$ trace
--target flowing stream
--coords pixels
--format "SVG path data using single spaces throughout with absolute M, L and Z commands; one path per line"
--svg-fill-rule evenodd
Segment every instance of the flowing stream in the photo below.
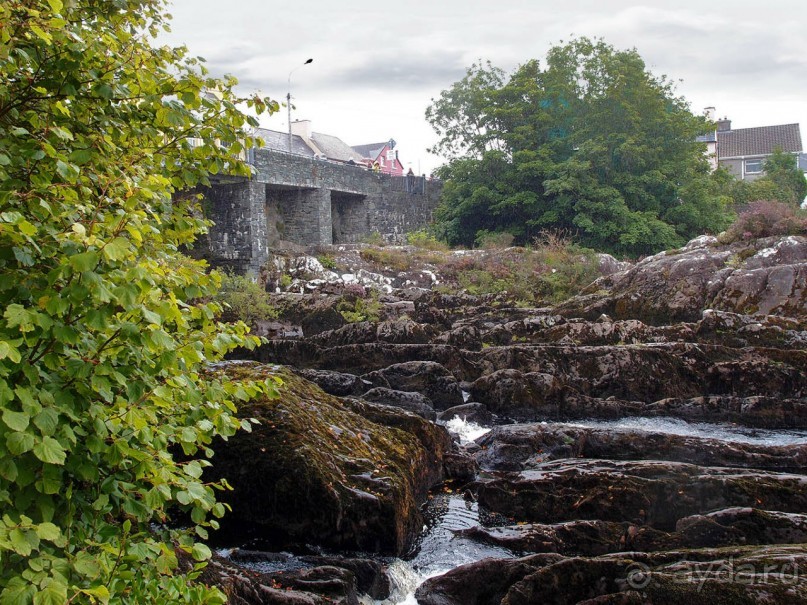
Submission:
M 752 428 L 731 424 L 691 423 L 673 418 L 662 418 L 634 417 L 612 421 L 588 420 L 558 423 L 550 423 L 555 425 L 612 430 L 632 430 L 676 435 L 764 446 L 782 446 L 807 444 L 807 430 L 776 429 L 776 430 Z
M 391 597 L 383 601 L 362 600 L 363 605 L 417 605 L 414 595 L 416 588 L 427 578 L 442 574 L 455 567 L 489 557 L 510 558 L 517 556 L 509 550 L 482 544 L 454 535 L 452 531 L 481 524 L 477 504 L 464 501 L 460 494 L 445 493 L 435 495 L 427 505 L 425 513 L 427 520 L 417 553 L 413 558 L 406 560 L 395 559 L 389 566 L 389 574 L 395 588 Z M 807 443 L 807 430 L 777 430 L 757 429 L 729 424 L 689 423 L 679 419 L 635 417 L 612 421 L 590 420 L 548 424 L 601 429 L 645 431 L 768 446 L 783 446 Z M 460 438 L 461 443 L 471 442 L 491 429 L 456 418 L 446 423 L 446 428 Z
M 406 559 L 385 559 L 393 590 L 390 597 L 382 601 L 373 600 L 368 597 L 359 598 L 362 605 L 417 605 L 414 595 L 416 588 L 426 579 L 446 572 L 458 566 L 490 557 L 513 558 L 516 554 L 504 548 L 483 544 L 455 535 L 454 531 L 486 523 L 475 502 L 466 501 L 461 494 L 445 489 L 433 493 L 424 509 L 425 524 L 414 554 Z M 600 429 L 646 431 L 768 446 L 783 446 L 807 443 L 807 430 L 777 430 L 757 429 L 728 424 L 690 423 L 677 419 L 636 417 L 612 421 L 590 420 L 544 424 Z M 444 425 L 462 443 L 468 443 L 487 433 L 491 429 L 456 417 Z M 280 555 L 277 561 L 263 561 L 249 566 L 259 571 L 269 571 L 299 567 L 295 557 Z
M 479 512 L 476 503 L 465 501 L 459 493 L 435 493 L 427 505 L 424 512 L 426 523 L 415 556 L 406 560 L 395 559 L 390 565 L 388 573 L 393 585 L 392 595 L 384 601 L 365 599 L 360 602 L 366 605 L 416 605 L 414 594 L 416 588 L 426 579 L 446 572 L 458 566 L 491 557 L 502 558 L 513 558 L 515 554 L 504 548 L 481 544 L 462 537 L 455 536 L 452 530 L 469 528 L 480 524 Z

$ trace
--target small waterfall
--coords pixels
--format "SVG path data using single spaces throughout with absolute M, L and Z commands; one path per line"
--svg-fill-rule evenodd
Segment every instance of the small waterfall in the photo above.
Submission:
M 389 566 L 389 574 L 394 586 L 393 594 L 385 601 L 361 600 L 362 605 L 416 605 L 414 594 L 415 590 L 424 580 L 444 573 L 458 566 L 490 557 L 501 558 L 513 558 L 515 554 L 504 548 L 483 544 L 455 535 L 454 531 L 480 525 L 477 503 L 465 501 L 458 493 L 445 492 L 434 494 L 425 511 L 426 524 L 416 554 L 409 560 L 396 559 Z
M 446 429 L 458 436 L 460 440 L 460 444 L 466 444 L 475 440 L 491 430 L 489 427 L 485 427 L 473 422 L 469 422 L 460 417 L 455 417 L 445 423 Z

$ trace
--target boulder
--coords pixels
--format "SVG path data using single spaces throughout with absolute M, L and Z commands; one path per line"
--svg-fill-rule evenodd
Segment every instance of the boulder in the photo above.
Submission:
M 465 421 L 484 425 L 489 424 L 492 420 L 492 416 L 490 412 L 484 404 L 477 402 L 471 402 L 449 408 L 441 412 L 438 416 L 438 420 L 442 422 L 447 422 L 455 418 L 459 418 Z
M 450 371 L 438 363 L 431 361 L 411 361 L 391 365 L 383 369 L 363 375 L 361 378 L 374 385 L 404 391 L 415 391 L 423 394 L 431 401 L 436 409 L 446 409 L 463 403 L 463 396 L 457 380 Z
M 427 579 L 417 588 L 415 596 L 419 605 L 499 605 L 511 586 L 543 566 L 549 565 L 563 559 L 558 555 L 534 555 L 514 560 L 498 559 L 487 559 L 458 567 L 443 575 Z
M 807 541 L 807 515 L 774 511 L 765 511 L 749 507 L 724 509 L 704 514 L 685 517 L 677 521 L 675 531 L 667 532 L 650 527 L 623 522 L 592 520 L 577 520 L 551 524 L 527 523 L 490 527 L 477 526 L 457 531 L 458 535 L 521 553 L 557 553 L 566 556 L 597 556 L 609 553 L 630 551 L 653 552 L 684 548 L 719 547 L 737 545 L 801 544 Z
M 395 390 L 383 387 L 376 387 L 369 390 L 361 396 L 363 399 L 369 402 L 392 406 L 406 410 L 424 418 L 432 421 L 436 420 L 436 413 L 429 398 L 416 392 L 410 392 Z
M 357 375 L 325 370 L 303 369 L 296 372 L 307 380 L 314 383 L 327 393 L 333 395 L 339 396 L 358 395 L 367 390 L 368 386 Z
M 691 343 L 664 343 L 616 346 L 520 345 L 488 348 L 479 353 L 477 358 L 485 376 L 504 369 L 510 372 L 495 374 L 515 384 L 507 384 L 507 391 L 516 393 L 539 413 L 545 403 L 561 405 L 564 397 L 558 397 L 559 387 L 553 387 L 548 398 L 545 390 L 532 388 L 524 376 L 534 372 L 553 375 L 566 393 L 573 392 L 592 397 L 652 402 L 670 398 L 686 399 L 707 395 L 727 395 L 739 397 L 764 396 L 774 392 L 781 398 L 801 398 L 807 396 L 807 375 L 802 370 L 807 364 L 807 350 L 793 350 L 752 347 L 736 349 L 721 346 Z M 489 385 L 487 392 L 495 385 L 495 381 L 484 376 L 476 384 Z M 472 389 L 472 397 L 491 407 L 491 403 Z M 521 372 L 522 376 L 514 374 L 513 369 Z
M 558 401 L 561 393 L 561 383 L 552 375 L 540 372 L 530 372 L 524 373 L 515 369 L 502 369 L 481 377 L 471 385 L 470 395 L 473 400 L 482 403 L 490 411 L 496 414 L 513 418 L 535 418 L 547 404 Z
M 266 573 L 262 573 L 243 568 L 229 560 L 214 555 L 202 572 L 197 581 L 220 588 L 227 598 L 227 603 L 234 605 L 359 605 L 356 575 L 346 567 L 324 565 L 315 565 Z M 179 556 L 180 565 L 185 573 L 192 572 L 193 562 L 187 557 Z
M 419 323 L 406 319 L 399 319 L 392 321 L 386 321 L 379 324 L 376 330 L 376 336 L 378 341 L 399 344 L 422 344 L 430 342 L 431 338 L 435 335 L 437 330 L 431 326 Z
M 239 548 L 231 551 L 227 559 L 230 563 L 250 569 L 274 569 L 278 574 L 269 574 L 273 577 L 287 577 L 289 573 L 301 569 L 312 568 L 335 567 L 350 571 L 355 576 L 356 592 L 367 595 L 374 599 L 384 599 L 390 596 L 391 588 L 391 583 L 385 567 L 378 561 L 370 559 L 336 556 L 311 555 L 297 556 L 287 553 L 278 553 L 248 550 Z
M 592 320 L 604 312 L 617 319 L 639 319 L 647 323 L 658 324 L 698 320 L 704 310 L 709 308 L 748 315 L 775 315 L 806 319 L 807 313 L 807 236 L 785 236 L 738 242 L 721 247 L 714 239 L 698 238 L 679 250 L 663 252 L 644 259 L 629 269 L 601 278 L 590 287 L 591 291 L 607 292 L 574 298 L 560 306 L 559 312 L 566 316 L 581 316 Z
M 217 540 L 232 543 L 248 538 L 260 538 L 278 547 L 306 543 L 347 550 L 400 554 L 408 550 L 423 526 L 419 506 L 429 489 L 443 478 L 442 457 L 452 446 L 446 430 L 402 410 L 327 395 L 317 386 L 286 370 L 252 364 L 239 364 L 226 368 L 232 378 L 282 378 L 281 396 L 275 399 L 259 398 L 240 407 L 239 416 L 258 419 L 251 433 L 240 432 L 228 440 L 214 443 L 214 465 L 206 471 L 205 480 L 224 478 L 235 488 L 222 496 L 234 509 L 223 520 Z
M 334 347 L 343 345 L 375 342 L 377 339 L 377 324 L 369 321 L 349 323 L 336 328 L 319 332 L 307 338 L 308 342 L 316 344 L 323 347 Z

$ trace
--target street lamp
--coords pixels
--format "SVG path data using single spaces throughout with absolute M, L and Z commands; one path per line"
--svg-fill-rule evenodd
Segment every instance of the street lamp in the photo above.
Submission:
M 291 114 L 291 102 L 290 81 L 292 73 L 301 67 L 309 64 L 313 62 L 313 58 L 310 58 L 303 63 L 290 71 L 289 74 L 287 84 L 287 99 L 288 121 L 288 150 L 290 154 L 292 151 L 292 137 Z

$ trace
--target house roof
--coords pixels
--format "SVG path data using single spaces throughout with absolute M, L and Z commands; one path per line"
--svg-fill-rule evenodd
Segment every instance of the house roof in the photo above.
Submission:
M 316 146 L 323 152 L 328 159 L 342 161 L 346 162 L 351 159 L 356 159 L 357 155 L 356 151 L 349 146 L 337 137 L 320 133 L 312 132 L 311 139 Z
M 358 153 L 362 157 L 372 159 L 376 159 L 388 144 L 386 141 L 381 143 L 376 143 L 352 146 L 352 149 Z
M 721 159 L 731 157 L 768 155 L 773 153 L 778 148 L 785 152 L 802 152 L 802 142 L 800 133 L 799 124 L 780 125 L 739 129 L 724 131 L 718 131 L 718 154 Z
M 263 139 L 265 148 L 281 151 L 288 151 L 288 133 L 270 130 L 268 129 L 259 128 L 255 130 L 255 136 Z M 314 156 L 314 151 L 305 143 L 301 137 L 294 135 L 292 137 L 292 153 L 312 157 Z

